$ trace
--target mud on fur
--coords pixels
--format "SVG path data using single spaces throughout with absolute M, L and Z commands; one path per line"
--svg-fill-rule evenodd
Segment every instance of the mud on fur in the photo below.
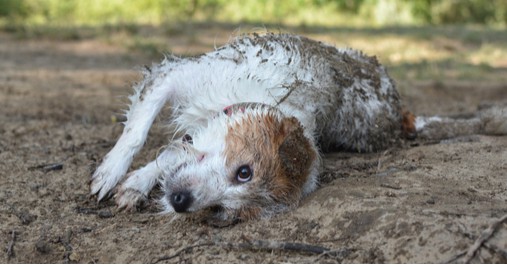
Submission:
M 316 189 L 321 168 L 320 151 L 337 148 L 362 152 L 372 152 L 388 148 L 401 137 L 442 139 L 467 134 L 507 134 L 507 106 L 495 106 L 478 111 L 475 116 L 464 119 L 432 117 L 418 117 L 402 109 L 399 96 L 394 83 L 378 60 L 353 49 L 340 49 L 301 36 L 269 33 L 239 36 L 226 45 L 199 57 L 183 58 L 168 56 L 159 64 L 146 68 L 143 80 L 135 88 L 122 135 L 92 176 L 91 193 L 96 194 L 99 201 L 112 191 L 119 208 L 132 208 L 145 199 L 156 184 L 160 182 L 164 194 L 159 201 L 165 213 L 209 212 L 211 220 L 231 222 L 262 218 L 297 207 L 302 198 Z M 154 120 L 165 104 L 171 105 L 172 112 L 169 122 L 175 128 L 174 135 L 181 136 L 171 140 L 154 161 L 127 174 L 130 164 L 143 145 Z

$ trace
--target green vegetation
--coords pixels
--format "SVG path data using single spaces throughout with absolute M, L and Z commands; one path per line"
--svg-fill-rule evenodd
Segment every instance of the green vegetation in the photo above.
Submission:
M 277 30 L 304 34 L 343 47 L 353 47 L 378 56 L 397 80 L 463 80 L 506 81 L 507 57 L 507 0 L 289 0 L 285 1 L 265 0 L 0 0 L 0 28 L 22 38 L 45 38 L 61 40 L 95 39 L 133 51 L 142 52 L 156 60 L 165 52 L 173 52 L 180 55 L 190 55 L 206 51 L 215 46 L 226 42 L 230 36 L 242 32 Z
M 158 25 L 169 22 L 180 21 L 210 21 L 235 23 L 240 22 L 271 23 L 297 26 L 308 25 L 334 26 L 341 25 L 355 26 L 416 25 L 430 24 L 434 25 L 464 23 L 505 26 L 507 22 L 507 1 L 503 0 L 288 0 L 284 1 L 268 0 L 106 0 L 0 0 L 0 18 L 3 18 L 3 24 L 30 25 L 75 26 L 93 26 L 109 24 L 145 24 Z

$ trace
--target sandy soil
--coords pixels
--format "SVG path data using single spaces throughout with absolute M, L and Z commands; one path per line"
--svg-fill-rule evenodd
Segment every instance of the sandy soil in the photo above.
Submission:
M 146 57 L 96 40 L 61 42 L 45 40 L 21 40 L 0 32 L 0 229 L 1 263 L 75 263 L 135 263 L 162 262 L 253 263 L 372 262 L 446 262 L 469 248 L 485 229 L 507 213 L 507 137 L 475 136 L 442 143 L 411 142 L 376 154 L 334 153 L 325 155 L 326 167 L 322 187 L 306 199 L 298 209 L 267 220 L 253 221 L 224 228 L 211 227 L 193 218 L 174 218 L 157 214 L 154 206 L 135 213 L 117 212 L 112 202 L 100 203 L 89 197 L 88 180 L 99 159 L 110 149 L 121 130 L 121 126 L 112 122 L 111 117 L 123 108 L 124 99 L 118 97 L 130 94 L 130 83 L 139 78 L 133 67 L 151 63 Z M 420 114 L 452 114 L 473 111 L 479 103 L 507 101 L 507 85 L 491 83 L 441 82 L 417 82 L 401 81 L 400 85 L 408 87 L 402 95 L 409 108 Z M 507 225 L 505 221 L 480 249 L 473 262 L 507 263 Z M 302 243 L 337 250 L 325 256 L 301 251 L 250 249 L 249 240 L 259 240 Z M 153 158 L 158 147 L 165 142 L 161 127 L 155 127 L 146 147 L 132 167 L 137 167 Z M 41 167 L 53 163 L 58 166 Z

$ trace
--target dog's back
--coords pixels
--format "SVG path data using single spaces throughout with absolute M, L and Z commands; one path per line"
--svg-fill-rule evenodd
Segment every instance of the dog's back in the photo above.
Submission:
M 225 46 L 203 56 L 185 61 L 195 76 L 188 76 L 188 83 L 183 85 L 188 96 L 171 99 L 178 112 L 174 113 L 179 126 L 186 127 L 226 106 L 241 102 L 259 102 L 277 107 L 286 115 L 296 117 L 304 126 L 308 137 L 317 137 L 323 149 L 334 148 L 350 149 L 356 151 L 373 151 L 385 148 L 398 134 L 401 128 L 401 112 L 398 94 L 392 81 L 375 57 L 370 57 L 351 49 L 340 49 L 300 36 L 284 34 L 269 34 L 262 36 L 242 36 Z M 191 71 L 181 71 L 186 74 Z

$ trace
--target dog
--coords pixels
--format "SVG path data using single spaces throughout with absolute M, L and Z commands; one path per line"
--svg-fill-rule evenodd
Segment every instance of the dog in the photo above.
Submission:
M 333 149 L 373 152 L 385 149 L 401 138 L 432 137 L 442 138 L 475 133 L 505 134 L 507 130 L 507 115 L 504 107 L 488 109 L 469 119 L 457 119 L 433 117 L 417 117 L 402 108 L 395 84 L 377 58 L 349 48 L 341 49 L 297 35 L 268 33 L 239 36 L 224 46 L 200 56 L 184 58 L 168 56 L 159 64 L 145 70 L 143 80 L 135 86 L 122 135 L 94 173 L 91 180 L 91 194 L 96 194 L 99 202 L 113 193 L 119 208 L 133 208 L 148 197 L 149 192 L 159 183 L 164 194 L 160 200 L 164 213 L 188 213 L 212 209 L 209 219 L 230 222 L 264 218 L 292 209 L 307 195 L 317 189 L 321 168 L 321 151 Z M 171 106 L 170 124 L 174 127 L 174 137 L 152 162 L 127 174 L 130 164 L 145 142 L 149 130 L 155 118 L 166 103 Z

